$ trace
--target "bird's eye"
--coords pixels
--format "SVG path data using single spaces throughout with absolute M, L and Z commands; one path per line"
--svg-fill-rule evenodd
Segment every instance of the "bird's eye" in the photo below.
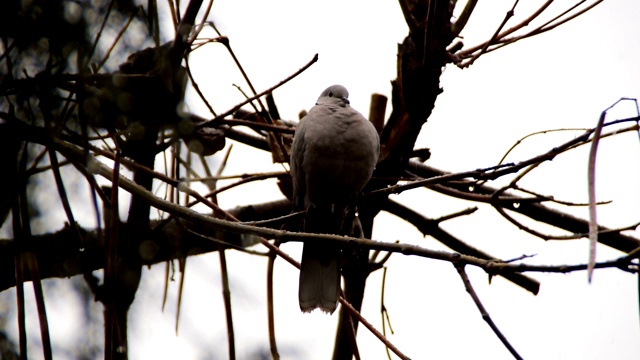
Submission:
M 328 95 L 329 97 L 333 97 L 333 93 L 331 91 Z

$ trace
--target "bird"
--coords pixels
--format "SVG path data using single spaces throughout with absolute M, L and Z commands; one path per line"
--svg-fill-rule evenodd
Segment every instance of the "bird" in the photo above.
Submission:
M 348 235 L 356 212 L 356 205 L 358 196 L 371 177 L 379 157 L 380 142 L 377 130 L 362 114 L 350 106 L 347 89 L 341 85 L 332 85 L 325 89 L 320 95 L 315 104 L 297 126 L 292 143 L 290 161 L 290 170 L 293 186 L 293 205 L 295 210 L 306 210 L 303 230 L 308 233 Z M 340 262 L 341 248 L 328 240 L 321 243 L 304 243 L 299 281 L 299 303 L 301 311 L 306 313 L 318 309 L 329 314 L 333 313 L 337 306 L 340 287 Z

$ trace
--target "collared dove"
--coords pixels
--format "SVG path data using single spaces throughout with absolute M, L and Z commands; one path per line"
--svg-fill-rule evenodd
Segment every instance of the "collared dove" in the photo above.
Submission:
M 347 89 L 340 85 L 332 85 L 322 92 L 315 105 L 300 122 L 295 133 L 291 150 L 290 166 L 294 193 L 294 208 L 306 211 L 304 232 L 347 235 L 355 212 L 356 199 L 372 175 L 379 155 L 379 136 L 373 124 L 357 111 L 350 107 Z M 299 282 L 299 302 L 302 312 L 309 312 L 317 308 L 327 313 L 332 313 L 336 310 L 340 286 L 340 247 L 327 241 L 321 244 L 313 243 L 304 244 Z

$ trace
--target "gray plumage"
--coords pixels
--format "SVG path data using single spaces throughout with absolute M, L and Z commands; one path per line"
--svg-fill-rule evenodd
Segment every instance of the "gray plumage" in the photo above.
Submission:
M 299 210 L 307 209 L 304 228 L 305 232 L 332 234 L 348 234 L 355 209 L 357 197 L 372 175 L 379 155 L 379 138 L 376 129 L 365 117 L 349 105 L 347 89 L 340 85 L 333 85 L 322 92 L 316 104 L 300 122 L 295 133 L 292 146 L 290 163 L 294 194 L 294 207 Z M 327 242 L 320 244 L 304 244 L 299 284 L 299 299 L 300 307 L 303 312 L 309 312 L 317 308 L 330 314 L 336 309 L 340 285 L 340 248 L 335 244 Z

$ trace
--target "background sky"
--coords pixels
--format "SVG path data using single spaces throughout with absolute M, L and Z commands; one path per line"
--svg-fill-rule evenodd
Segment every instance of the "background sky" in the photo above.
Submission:
M 483 56 L 469 69 L 447 66 L 441 79 L 442 93 L 428 122 L 424 125 L 416 147 L 429 147 L 433 155 L 427 164 L 449 171 L 463 171 L 495 165 L 516 140 L 532 132 L 560 128 L 593 128 L 601 112 L 622 97 L 640 98 L 640 32 L 636 21 L 640 15 L 640 3 L 634 0 L 607 1 L 575 20 L 552 31 Z M 312 107 L 321 90 L 337 82 L 348 87 L 352 106 L 367 115 L 371 93 L 390 95 L 390 81 L 395 78 L 397 45 L 408 33 L 398 4 L 393 1 L 215 1 L 210 18 L 229 39 L 257 91 L 271 87 L 319 54 L 319 62 L 274 93 L 282 118 L 297 119 L 298 111 Z M 466 267 L 472 282 L 492 319 L 525 359 L 637 359 L 640 349 L 637 277 L 615 270 L 597 271 L 590 285 L 584 272 L 565 275 L 529 274 L 543 283 L 537 297 L 497 277 L 489 286 L 486 274 L 479 269 Z M 512 358 L 481 317 L 451 264 L 422 258 L 393 255 L 388 263 L 385 303 L 395 332 L 388 339 L 412 359 Z M 164 264 L 146 271 L 130 315 L 130 359 L 226 358 L 226 332 L 217 253 L 188 258 L 179 336 L 175 336 L 175 310 L 179 283 L 171 282 L 167 307 L 161 312 Z M 571 264 L 587 262 L 588 246 L 585 240 L 545 242 L 522 232 L 485 206 L 473 215 L 444 222 L 443 227 L 466 242 L 497 257 L 508 259 L 537 253 L 528 264 Z M 276 335 L 283 359 L 328 359 L 332 351 L 338 315 L 301 314 L 297 302 L 298 271 L 283 261 L 275 263 Z M 606 226 L 627 226 L 638 222 L 640 155 L 637 134 L 627 133 L 601 143 L 597 171 L 598 200 L 613 200 L 599 209 L 598 218 Z M 266 259 L 228 251 L 238 359 L 257 358 L 257 349 L 268 353 L 266 302 Z M 244 99 L 232 84 L 248 89 L 222 45 L 211 44 L 191 54 L 190 63 L 200 87 L 215 109 L 222 112 Z M 529 189 L 572 202 L 586 202 L 587 148 L 545 163 L 520 183 Z M 480 2 L 462 35 L 467 46 L 489 38 L 512 5 L 511 1 Z M 430 217 L 439 217 L 475 205 L 418 188 L 392 198 Z M 382 213 L 375 223 L 374 240 L 397 241 L 442 250 L 447 249 L 395 217 Z M 282 198 L 274 181 L 263 181 L 220 194 L 219 201 L 223 209 Z M 283 169 L 271 163 L 270 155 L 235 144 L 224 175 Z M 537 136 L 523 142 L 506 160 L 521 161 L 580 135 L 580 131 Z M 69 319 L 74 316 L 69 302 L 48 301 L 53 343 L 71 341 L 66 334 L 79 330 Z M 370 275 L 362 315 L 381 330 L 380 310 L 381 271 Z M 384 346 L 361 326 L 357 338 L 362 359 L 386 359 Z M 542 1 L 521 2 L 507 28 L 529 15 Z M 635 107 L 625 102 L 610 112 L 610 119 L 636 116 Z M 187 102 L 190 111 L 209 117 L 205 108 L 190 91 Z M 598 261 L 616 258 L 622 254 L 602 246 L 598 248 Z M 299 259 L 301 244 L 284 244 L 282 250 Z M 574 2 L 559 1 L 546 11 L 554 15 Z M 523 218 L 526 223 L 545 233 L 563 233 Z M 587 208 L 562 209 L 585 218 Z M 65 299 L 62 291 L 48 298 Z M 214 36 L 208 30 L 201 36 Z

